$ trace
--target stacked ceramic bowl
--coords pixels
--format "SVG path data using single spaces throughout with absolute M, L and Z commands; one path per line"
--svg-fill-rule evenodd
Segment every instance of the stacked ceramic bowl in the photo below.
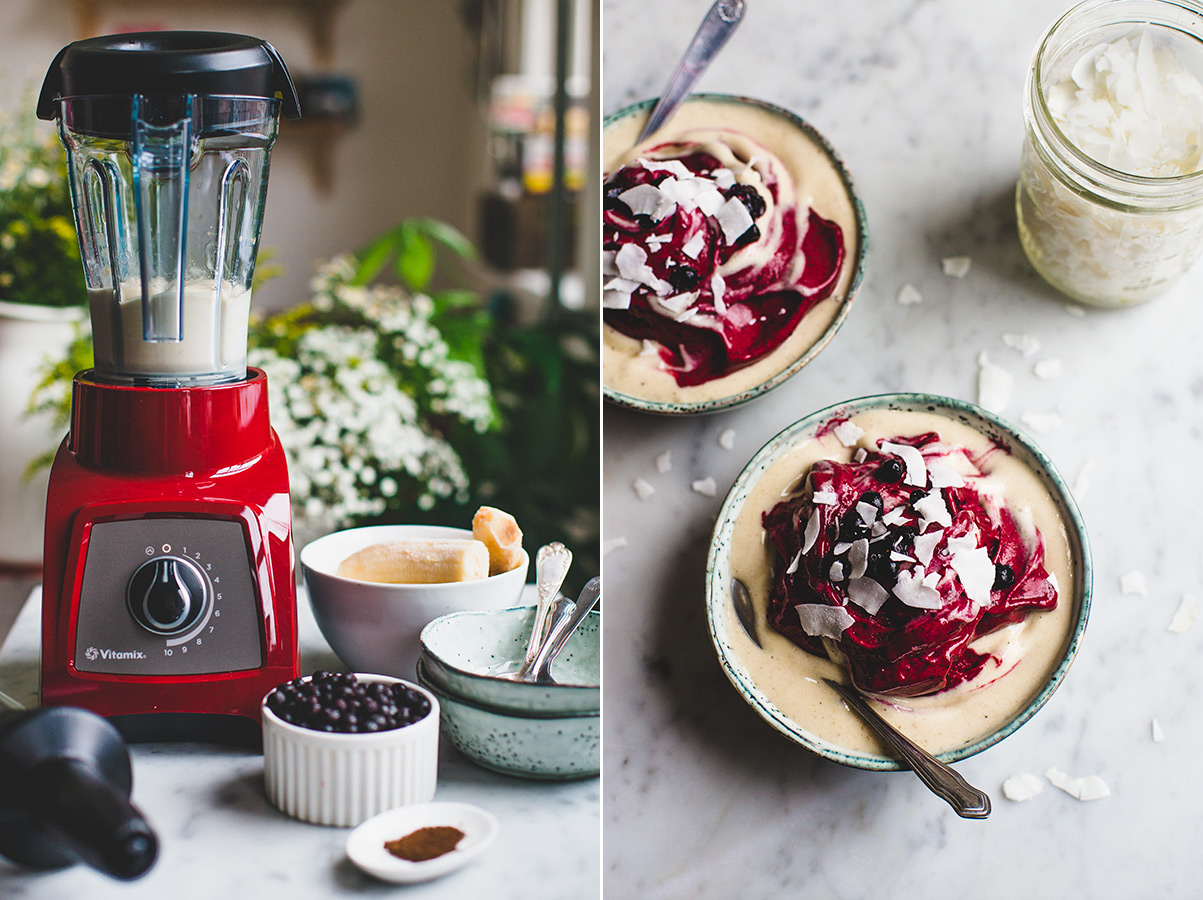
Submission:
M 442 734 L 473 762 L 495 771 L 532 779 L 563 780 L 596 776 L 600 769 L 600 613 L 590 613 L 565 646 L 552 668 L 553 683 L 528 683 L 505 676 L 519 668 L 533 626 L 535 607 L 527 606 L 501 610 L 456 612 L 437 618 L 423 629 L 417 671 L 419 683 L 439 699 Z

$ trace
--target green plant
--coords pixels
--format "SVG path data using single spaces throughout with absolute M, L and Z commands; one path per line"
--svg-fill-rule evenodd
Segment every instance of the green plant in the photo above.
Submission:
M 0 115 L 0 300 L 54 306 L 82 305 L 87 299 L 72 213 L 64 152 L 51 128 L 30 113 L 18 116 Z M 32 111 L 32 101 L 21 104 Z

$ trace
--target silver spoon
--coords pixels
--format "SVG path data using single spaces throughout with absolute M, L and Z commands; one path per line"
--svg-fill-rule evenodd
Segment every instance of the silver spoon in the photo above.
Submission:
M 749 590 L 743 582 L 737 578 L 732 577 L 732 601 L 738 620 L 749 637 L 758 647 L 762 646 L 758 636 L 753 605 Z
M 536 554 L 536 579 L 537 601 L 535 617 L 523 662 L 517 674 L 512 677 L 518 680 L 532 680 L 534 665 L 540 649 L 547 642 L 551 611 L 572 561 L 572 552 L 560 542 L 552 542 L 539 548 Z
M 824 677 L 823 680 L 840 694 L 851 709 L 860 714 L 879 736 L 901 757 L 932 792 L 946 801 L 958 815 L 964 818 L 985 819 L 991 811 L 990 798 L 986 793 L 968 784 L 960 774 L 915 744 L 890 725 L 853 687 Z
M 675 69 L 639 136 L 637 143 L 643 141 L 669 119 L 689 93 L 693 85 L 725 44 L 742 18 L 745 8 L 745 0 L 716 0 L 709 10 Z
M 565 646 L 568 640 L 597 604 L 601 593 L 600 577 L 594 577 L 584 587 L 568 614 L 553 623 L 543 650 L 534 667 L 534 679 L 537 683 L 548 684 L 555 684 L 550 670 L 553 663 Z

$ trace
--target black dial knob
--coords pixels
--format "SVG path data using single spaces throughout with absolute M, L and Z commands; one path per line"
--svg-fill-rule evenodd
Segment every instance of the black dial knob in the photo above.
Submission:
M 170 636 L 185 632 L 200 620 L 208 604 L 208 590 L 207 579 L 196 564 L 182 557 L 164 556 L 148 560 L 135 571 L 127 587 L 127 604 L 132 615 L 141 626 L 154 633 Z

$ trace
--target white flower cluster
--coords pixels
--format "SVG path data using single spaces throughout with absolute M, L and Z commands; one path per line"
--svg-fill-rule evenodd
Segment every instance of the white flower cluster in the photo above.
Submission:
M 341 307 L 362 316 L 364 325 L 327 324 L 310 328 L 299 337 L 294 358 L 283 358 L 270 348 L 250 351 L 248 362 L 267 371 L 273 424 L 289 458 L 295 516 L 306 524 L 330 530 L 386 511 L 394 497 L 413 495 L 419 509 L 430 509 L 441 499 L 466 500 L 469 483 L 458 454 L 437 432 L 431 417 L 454 417 L 483 433 L 493 418 L 490 387 L 470 365 L 450 358 L 447 345 L 430 319 L 434 305 L 427 296 L 410 296 L 397 287 L 349 285 L 352 262 L 344 257 L 327 264 L 313 280 L 315 310 L 324 315 Z

